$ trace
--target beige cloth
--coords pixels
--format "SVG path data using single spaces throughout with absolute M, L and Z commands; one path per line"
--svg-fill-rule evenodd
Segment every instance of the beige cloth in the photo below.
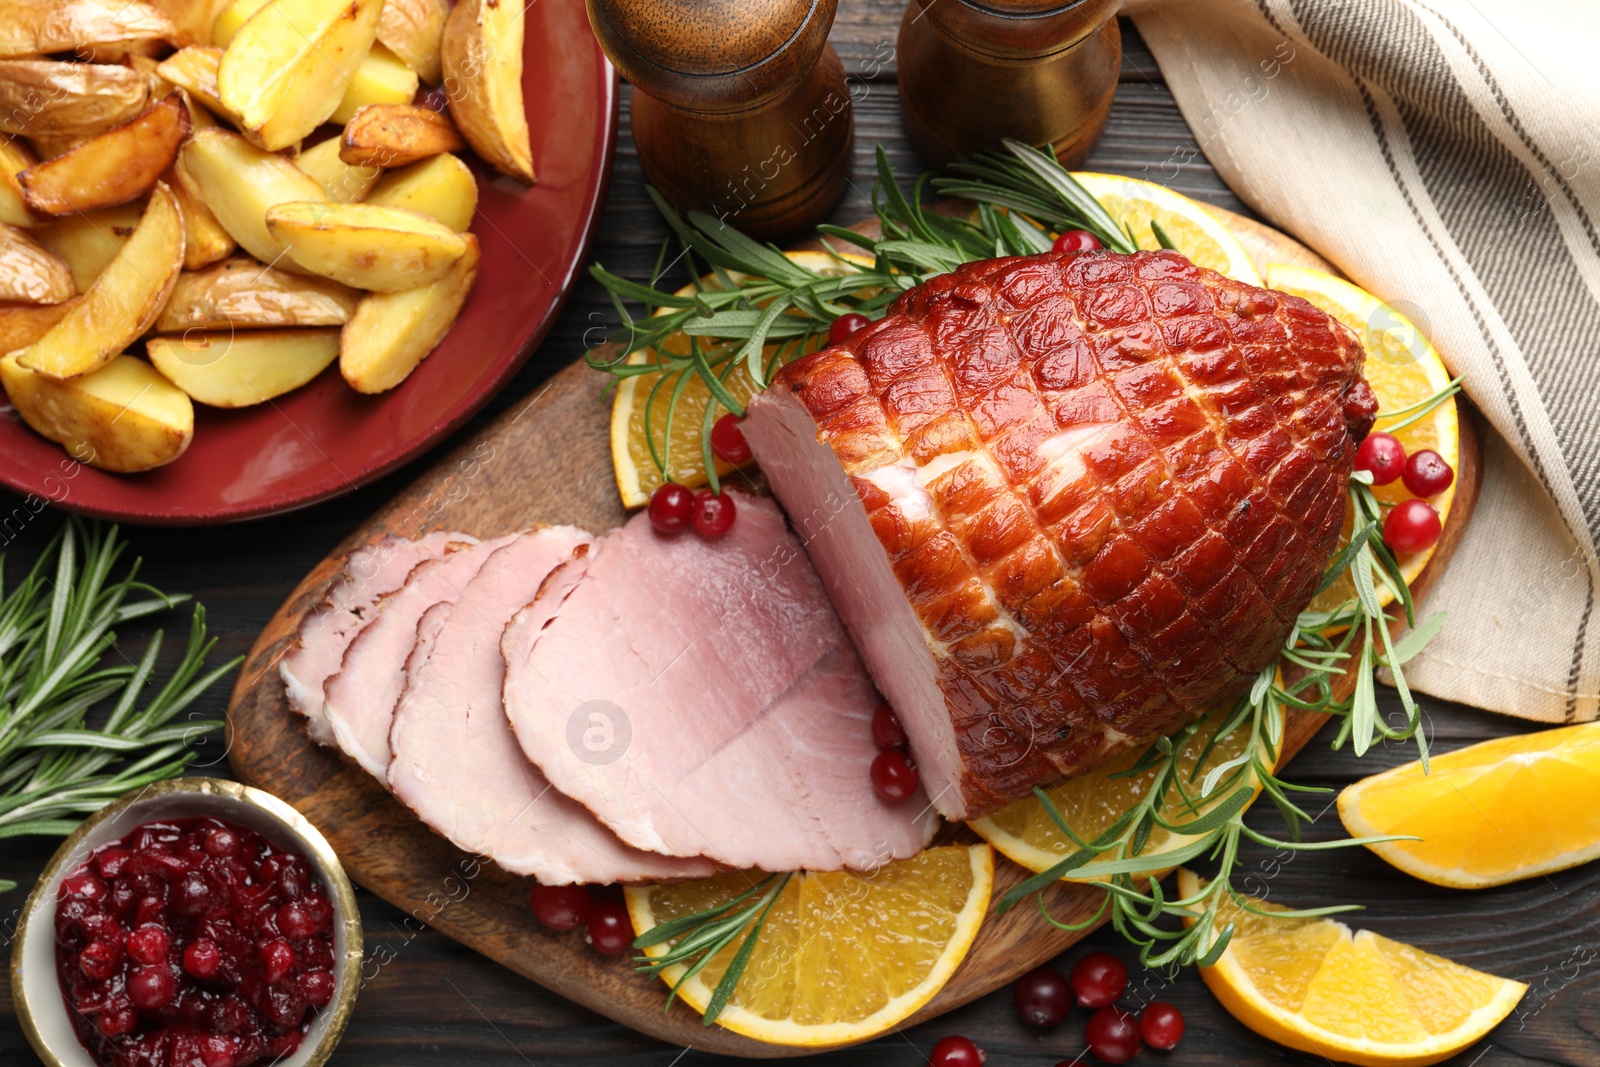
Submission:
M 1448 612 L 1444 630 L 1406 672 L 1412 686 L 1430 694 L 1545 722 L 1587 720 L 1600 714 L 1600 611 L 1595 610 L 1600 514 L 1600 5 L 1592 0 L 1130 0 L 1127 6 L 1208 159 L 1245 202 L 1411 317 L 1428 334 L 1494 428 L 1486 444 L 1483 495 L 1459 553 L 1423 608 Z

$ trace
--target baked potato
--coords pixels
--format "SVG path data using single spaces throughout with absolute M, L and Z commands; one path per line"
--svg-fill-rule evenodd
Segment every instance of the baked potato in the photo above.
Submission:
M 167 82 L 184 90 L 195 101 L 214 114 L 235 122 L 237 117 L 230 114 L 220 98 L 217 82 L 217 73 L 223 53 L 222 48 L 194 46 L 179 50 L 161 62 L 156 69 L 157 75 Z
M 202 270 L 182 273 L 166 306 L 154 325 L 156 333 L 182 333 L 189 330 L 209 330 L 339 326 L 349 321 L 360 300 L 360 294 L 331 279 L 289 273 L 265 265 L 247 256 L 235 256 Z
M 193 437 L 193 408 L 189 397 L 144 361 L 126 355 L 118 356 L 95 372 L 61 382 L 23 367 L 16 353 L 0 359 L 0 384 L 25 423 L 43 436 L 62 445 L 78 461 L 97 468 L 124 473 L 148 470 L 180 458 Z
M 65 154 L 24 170 L 19 176 L 28 207 L 38 215 L 57 216 L 123 204 L 145 195 L 174 162 L 179 146 L 190 130 L 190 116 L 181 94 L 175 91 L 152 105 L 137 116 L 81 144 Z
M 459 233 L 469 228 L 478 204 L 478 189 L 475 177 L 467 166 L 456 156 L 446 153 L 398 170 L 386 172 L 364 199 L 367 203 L 416 211 L 435 219 Z
M 234 252 L 237 246 L 231 235 L 223 228 L 209 208 L 191 192 L 180 174 L 181 164 L 176 159 L 164 178 L 177 201 L 183 218 L 185 241 L 184 269 L 188 271 L 195 271 L 220 261 Z
M 151 93 L 149 79 L 133 69 L 118 65 L 63 62 L 39 59 L 0 59 L 0 133 L 34 137 L 87 139 L 134 117 L 147 107 Z
M 464 145 L 461 137 L 448 118 L 430 109 L 409 104 L 380 104 L 361 107 L 347 124 L 340 138 L 340 158 L 352 166 L 402 167 L 439 154 L 457 151 Z
M 339 329 L 304 329 L 248 332 L 191 332 L 180 337 L 154 337 L 147 342 L 147 351 L 154 368 L 195 401 L 214 407 L 239 408 L 262 403 L 307 384 L 339 356 Z
M 216 3 L 212 0 L 146 0 L 150 5 L 163 13 L 173 25 L 174 30 L 173 43 L 179 48 L 195 45 L 206 45 L 211 43 Z
M 317 181 L 330 201 L 340 203 L 365 200 L 382 176 L 384 171 L 374 166 L 351 166 L 340 158 L 341 147 L 339 137 L 327 139 L 312 147 L 301 151 L 295 158 L 296 166 Z
M 348 122 L 361 107 L 376 104 L 411 104 L 420 85 L 417 73 L 381 44 L 374 43 L 371 49 L 352 74 L 341 101 L 330 117 L 332 122 L 342 125 Z
M 462 134 L 484 160 L 503 173 L 532 184 L 535 179 L 522 91 L 524 36 L 524 4 L 491 0 L 458 0 L 447 19 L 441 42 L 443 85 L 451 106 L 451 113 Z
M 100 274 L 117 256 L 137 228 L 144 214 L 144 203 L 138 202 L 81 214 L 64 216 L 29 232 L 35 238 L 62 258 L 70 268 L 76 290 L 80 294 L 86 292 Z
M 25 230 L 0 223 L 0 301 L 34 304 L 59 304 L 72 298 L 76 291 L 71 271 L 65 261 L 29 236 Z
M 59 53 L 96 53 L 121 54 L 113 46 L 130 46 L 144 42 L 173 41 L 177 35 L 172 21 L 158 9 L 139 0 L 0 0 L 0 57 L 20 57 Z
M 170 296 L 183 265 L 184 237 L 181 215 L 174 196 L 164 183 L 158 183 L 137 229 L 122 250 L 91 285 L 82 302 L 35 343 L 15 354 L 23 368 L 60 381 L 88 374 L 112 361 L 151 326 Z
M 382 393 L 400 384 L 435 349 L 461 314 L 473 287 L 479 263 L 479 251 L 476 237 L 466 234 L 467 250 L 437 282 L 401 292 L 371 293 L 364 297 L 340 336 L 340 373 L 351 387 L 366 394 Z
M 211 43 L 221 48 L 226 48 L 247 20 L 267 4 L 270 0 L 224 0 L 213 22 Z
M 466 252 L 469 239 L 439 222 L 416 212 L 362 203 L 332 204 L 325 202 L 282 203 L 266 211 L 266 226 L 274 238 L 286 247 L 289 257 L 303 269 L 368 291 L 393 292 L 429 284 L 441 278 Z
M 422 81 L 436 86 L 441 78 L 441 41 L 444 25 L 450 11 L 448 0 L 386 0 L 378 22 L 377 40 L 418 73 Z
M 264 219 L 269 208 L 285 202 L 325 201 L 325 194 L 317 182 L 281 156 L 261 150 L 237 134 L 216 128 L 194 132 L 180 151 L 180 180 L 191 183 L 189 191 L 201 200 L 240 247 L 264 263 L 275 264 L 284 256 L 285 246 L 269 232 Z
M 19 140 L 0 135 L 0 223 L 21 227 L 32 227 L 43 221 L 28 208 L 18 174 L 37 163 L 37 159 L 29 148 Z
M 82 297 L 75 296 L 59 304 L 17 305 L 0 307 L 0 356 L 10 354 L 35 342 L 53 327 L 82 301 Z

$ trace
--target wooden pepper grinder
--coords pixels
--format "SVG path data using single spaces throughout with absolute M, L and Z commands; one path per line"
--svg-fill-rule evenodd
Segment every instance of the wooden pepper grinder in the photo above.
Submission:
M 634 88 L 631 105 L 633 136 L 646 177 L 677 207 L 702 209 L 759 238 L 776 238 L 794 234 L 825 218 L 843 194 L 850 162 L 853 127 L 851 102 L 840 60 L 827 40 L 838 0 L 586 0 L 591 25 L 606 54 Z
M 1121 0 L 909 0 L 898 39 L 898 78 L 904 124 L 915 148 L 932 167 L 943 167 L 959 155 L 997 148 L 1006 136 L 1035 145 L 1052 144 L 1065 165 L 1076 164 L 1089 154 L 1107 119 L 1120 67 L 1120 33 L 1114 16 Z

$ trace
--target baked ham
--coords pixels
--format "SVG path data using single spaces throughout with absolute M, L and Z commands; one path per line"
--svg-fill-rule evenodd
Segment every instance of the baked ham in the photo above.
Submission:
M 772 501 L 736 495 L 737 520 L 728 533 L 711 541 L 691 533 L 663 537 L 643 513 L 597 542 L 584 575 L 556 611 L 548 589 L 508 625 L 500 648 L 506 665 L 504 700 L 518 743 L 557 788 L 585 806 L 625 841 L 638 848 L 675 856 L 705 856 L 731 867 L 789 870 L 869 869 L 922 850 L 939 822 L 921 794 L 892 805 L 874 796 L 869 770 L 876 753 L 869 724 L 879 698 L 799 544 Z
M 1350 330 L 1302 299 L 1245 285 L 1164 252 L 1056 254 L 971 263 L 900 296 L 879 323 L 786 367 L 751 405 L 742 429 L 874 677 L 898 712 L 932 801 L 951 820 L 989 813 L 1043 782 L 1087 769 L 1113 750 L 1173 730 L 1237 694 L 1274 656 L 1319 583 L 1340 531 L 1354 450 L 1374 419 L 1377 401 L 1362 376 L 1363 349 Z

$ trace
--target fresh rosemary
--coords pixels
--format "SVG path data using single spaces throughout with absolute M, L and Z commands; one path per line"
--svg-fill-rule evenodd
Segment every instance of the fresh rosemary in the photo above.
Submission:
M 214 642 L 206 637 L 204 608 L 194 606 L 185 653 L 167 683 L 140 705 L 163 644 L 159 630 L 138 662 L 106 663 L 116 640 L 112 627 L 177 606 L 189 598 L 167 595 L 137 580 L 138 559 L 118 579 L 112 574 L 125 548 L 116 528 L 70 519 L 66 522 L 25 578 L 7 594 L 0 585 L 0 839 L 28 835 L 61 836 L 70 833 L 81 819 L 127 791 L 180 774 L 195 757 L 189 742 L 224 725 L 218 720 L 177 720 L 177 716 L 211 685 L 238 665 L 238 659 L 200 674 Z M 93 726 L 89 716 L 109 702 L 109 711 Z M 0 881 L 0 892 L 15 888 L 15 883 Z

